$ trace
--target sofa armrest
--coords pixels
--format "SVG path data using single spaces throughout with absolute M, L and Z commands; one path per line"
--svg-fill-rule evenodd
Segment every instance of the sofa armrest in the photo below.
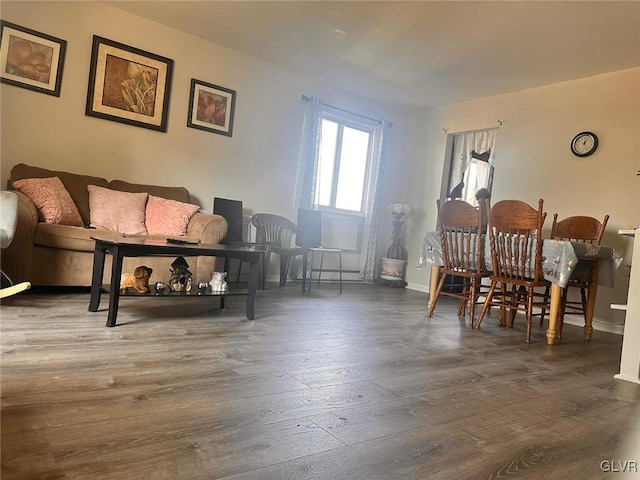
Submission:
M 228 227 L 226 219 L 220 215 L 214 214 L 209 214 L 198 212 L 191 219 L 187 227 L 187 236 L 198 238 L 201 243 L 208 243 L 217 244 L 226 236 Z M 205 256 L 199 256 L 196 262 L 194 272 L 196 284 L 202 282 L 208 282 L 211 278 L 211 274 L 215 269 L 216 265 L 216 261 L 215 257 Z
M 32 266 L 35 232 L 38 221 L 38 213 L 36 208 L 32 201 L 25 195 L 19 192 L 15 191 L 18 198 L 18 207 L 16 229 L 14 237 L 10 245 L 6 248 L 2 250 L 2 269 L 10 278 L 14 282 L 30 281 L 28 277 Z
M 197 212 L 191 219 L 187 227 L 187 236 L 198 238 L 201 243 L 208 243 L 217 244 L 226 236 L 228 227 L 226 219 L 220 215 Z

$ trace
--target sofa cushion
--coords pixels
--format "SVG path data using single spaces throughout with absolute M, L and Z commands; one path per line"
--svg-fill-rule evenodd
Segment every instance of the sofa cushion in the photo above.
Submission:
M 145 224 L 149 234 L 158 234 L 178 236 L 186 236 L 188 224 L 191 218 L 200 209 L 197 205 L 161 198 L 153 195 L 149 195 L 145 213 Z
M 109 184 L 109 188 L 115 190 L 133 193 L 147 193 L 159 197 L 186 203 L 190 203 L 190 195 L 187 189 L 183 187 L 172 187 L 152 185 L 138 184 L 129 183 L 121 180 L 112 180 Z
M 55 224 L 38 223 L 35 230 L 34 241 L 34 245 L 76 251 L 93 252 L 95 248 L 95 243 L 90 237 L 97 234 L 114 236 L 114 238 L 122 237 L 122 234 L 116 232 Z
M 38 211 L 39 220 L 43 221 L 50 224 L 58 224 L 76 226 L 83 226 L 83 221 L 73 200 L 61 181 L 58 177 L 52 177 L 48 178 L 35 178 L 16 180 L 13 185 L 16 190 L 26 195 L 34 204 Z
M 87 185 L 95 185 L 105 187 L 109 186 L 107 180 L 103 178 L 46 169 L 45 168 L 35 167 L 20 163 L 16 165 L 12 168 L 10 178 L 8 182 L 8 189 L 14 188 L 12 183 L 19 179 L 57 177 L 61 180 L 74 202 L 82 219 L 84 225 L 88 225 L 90 221 L 89 196 L 87 189 Z
M 89 185 L 90 217 L 92 227 L 129 234 L 143 234 L 147 233 L 145 225 L 145 210 L 148 193 L 130 193 Z

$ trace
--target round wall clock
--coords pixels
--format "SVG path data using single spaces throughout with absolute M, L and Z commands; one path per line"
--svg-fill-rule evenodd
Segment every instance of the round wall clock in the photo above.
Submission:
M 590 155 L 594 153 L 598 146 L 598 138 L 595 134 L 591 132 L 586 131 L 577 134 L 571 141 L 571 150 L 573 154 L 579 157 L 585 157 Z

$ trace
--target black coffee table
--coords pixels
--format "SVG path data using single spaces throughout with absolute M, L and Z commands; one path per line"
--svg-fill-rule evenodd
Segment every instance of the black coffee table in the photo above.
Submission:
M 211 256 L 227 258 L 236 258 L 250 264 L 247 290 L 208 293 L 203 296 L 215 296 L 221 298 L 221 307 L 224 307 L 224 297 L 232 295 L 246 295 L 246 319 L 254 319 L 254 304 L 258 284 L 260 263 L 264 251 L 257 247 L 251 246 L 237 246 L 217 244 L 180 244 L 172 243 L 162 240 L 95 235 L 91 237 L 95 242 L 90 303 L 88 310 L 95 313 L 99 308 L 101 292 L 109 293 L 109 307 L 106 327 L 115 327 L 120 296 L 128 296 L 128 294 L 120 294 L 120 282 L 124 257 L 153 256 Z M 112 255 L 111 282 L 109 288 L 102 285 L 106 254 Z M 195 285 L 190 294 L 174 293 L 167 295 L 139 294 L 130 294 L 137 297 L 147 296 L 155 298 L 164 297 L 201 297 Z

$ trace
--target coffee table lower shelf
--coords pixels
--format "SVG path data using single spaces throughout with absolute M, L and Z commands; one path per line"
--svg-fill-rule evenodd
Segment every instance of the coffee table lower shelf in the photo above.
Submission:
M 108 236 L 97 235 L 92 237 L 95 243 L 90 304 L 88 310 L 92 312 L 97 312 L 99 308 L 101 293 L 107 293 L 109 298 L 109 306 L 106 327 L 115 327 L 120 297 L 186 298 L 203 297 L 220 297 L 220 308 L 224 308 L 225 297 L 242 295 L 246 296 L 245 307 L 246 319 L 254 320 L 254 305 L 258 281 L 259 264 L 264 253 L 261 249 L 251 246 L 236 246 L 213 244 L 177 244 L 151 239 L 129 238 L 116 238 Z M 149 255 L 166 256 L 214 256 L 226 258 L 236 258 L 242 261 L 249 262 L 250 266 L 247 289 L 231 289 L 225 292 L 204 292 L 193 289 L 189 292 L 172 292 L 160 294 L 156 294 L 154 288 L 149 294 L 140 294 L 131 289 L 121 294 L 119 289 L 123 258 L 145 256 Z M 108 286 L 102 283 L 106 254 L 112 255 L 111 281 Z
M 223 292 L 202 291 L 192 290 L 189 292 L 167 292 L 157 293 L 154 286 L 150 286 L 150 293 L 139 293 L 134 290 L 129 290 L 124 293 L 119 293 L 120 298 L 126 297 L 135 298 L 151 298 L 160 300 L 163 299 L 190 298 L 205 298 L 218 297 L 220 300 L 220 308 L 225 309 L 225 301 L 226 297 L 237 296 L 247 296 L 249 293 L 247 288 L 233 288 Z M 102 285 L 101 292 L 110 296 L 110 289 L 109 285 Z

